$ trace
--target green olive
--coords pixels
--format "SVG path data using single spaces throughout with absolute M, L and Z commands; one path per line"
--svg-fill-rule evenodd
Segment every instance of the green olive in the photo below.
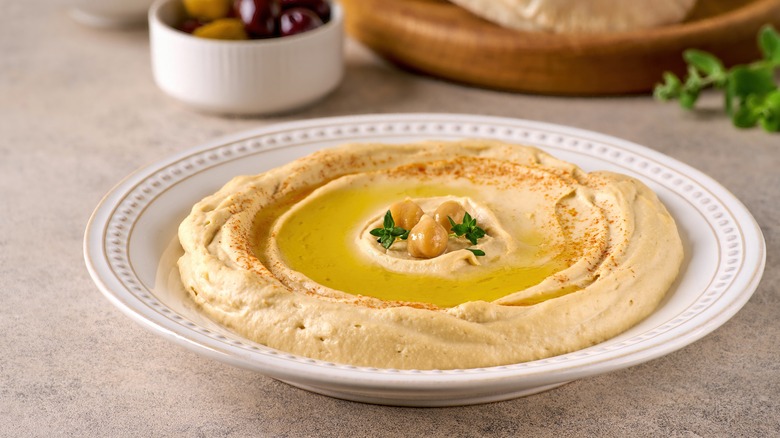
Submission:
M 244 29 L 243 21 L 233 18 L 221 18 L 223 19 L 218 19 L 199 27 L 193 31 L 192 35 L 199 37 L 205 38 L 227 40 L 244 40 L 248 39 L 248 36 Z
M 409 230 L 417 224 L 424 213 L 422 209 L 414 202 L 410 200 L 405 200 L 392 204 L 390 207 L 390 211 L 396 226 Z
M 459 202 L 453 201 L 446 201 L 438 206 L 434 213 L 433 219 L 448 232 L 451 232 L 451 224 L 448 219 L 449 216 L 457 225 L 461 223 L 466 212 Z
M 411 230 L 409 234 L 407 248 L 409 255 L 418 258 L 423 258 L 428 259 L 436 257 L 442 254 L 446 251 L 449 236 L 447 231 L 432 218 L 428 215 L 423 215 L 420 220 Z
M 232 7 L 232 0 L 183 0 L 183 4 L 186 12 L 190 17 L 206 22 L 227 17 L 231 11 Z

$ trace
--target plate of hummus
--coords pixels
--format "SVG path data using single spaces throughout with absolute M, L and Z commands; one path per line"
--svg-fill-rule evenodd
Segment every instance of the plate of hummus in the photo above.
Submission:
M 575 380 L 642 363 L 684 347 L 721 326 L 745 304 L 759 283 L 765 263 L 765 244 L 759 228 L 746 208 L 722 186 L 697 170 L 646 147 L 591 131 L 525 120 L 454 114 L 401 114 L 325 118 L 273 125 L 212 141 L 141 169 L 121 182 L 99 203 L 87 226 L 84 247 L 87 268 L 99 288 L 114 305 L 148 329 L 197 353 L 260 373 L 310 391 L 360 402 L 412 406 L 452 406 L 503 400 L 544 391 Z

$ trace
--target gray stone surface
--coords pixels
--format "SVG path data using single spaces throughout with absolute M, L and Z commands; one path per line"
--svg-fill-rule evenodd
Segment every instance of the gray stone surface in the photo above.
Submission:
M 21 2 L 3 1 L 0 31 L 0 315 L 0 436 L 516 436 L 661 436 L 684 437 L 778 436 L 780 429 L 780 347 L 780 134 L 735 130 L 719 111 L 720 97 L 706 94 L 702 112 L 684 114 L 676 106 L 659 104 L 644 96 L 613 98 L 562 98 L 512 94 L 472 88 L 412 75 L 383 63 L 359 45 L 348 42 L 346 80 L 337 91 L 311 108 L 276 118 L 226 118 L 196 113 L 168 99 L 155 86 L 151 78 L 146 30 L 102 31 L 82 27 L 69 20 L 62 4 L 35 0 Z M 559 123 L 603 132 L 643 144 L 690 164 L 714 177 L 745 203 L 760 224 L 768 245 L 767 271 L 755 295 L 734 318 L 706 338 L 665 357 L 629 369 L 574 382 L 546 393 L 511 401 L 468 407 L 432 409 L 394 408 L 347 402 L 302 391 L 258 374 L 199 357 L 152 334 L 120 313 L 98 291 L 85 270 L 82 253 L 83 231 L 91 211 L 112 186 L 136 168 L 222 135 L 279 121 L 338 115 L 393 112 L 453 112 L 509 116 Z

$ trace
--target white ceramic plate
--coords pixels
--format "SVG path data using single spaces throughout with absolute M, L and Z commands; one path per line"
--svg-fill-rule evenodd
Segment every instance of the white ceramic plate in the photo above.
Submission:
M 198 353 L 270 376 L 301 388 L 336 397 L 372 403 L 417 406 L 461 405 L 508 399 L 549 389 L 569 381 L 624 368 L 665 355 L 696 341 L 724 323 L 745 304 L 759 283 L 765 260 L 765 244 L 759 228 L 746 208 L 722 186 L 693 168 L 647 148 L 620 139 L 578 129 L 523 120 L 466 115 L 400 114 L 329 118 L 274 125 L 211 142 L 141 169 L 117 185 L 98 205 L 87 227 L 84 243 L 86 264 L 95 282 L 108 299 L 142 326 Z M 256 174 L 322 148 L 349 142 L 406 142 L 430 139 L 455 140 L 465 138 L 489 138 L 537 146 L 588 171 L 611 170 L 637 177 L 656 191 L 678 223 L 687 255 L 680 276 L 658 309 L 651 316 L 620 336 L 586 349 L 538 361 L 496 367 L 455 370 L 403 370 L 366 368 L 318 361 L 267 348 L 232 333 L 205 318 L 189 300 L 165 279 L 175 274 L 176 228 L 195 202 L 212 193 L 237 174 Z

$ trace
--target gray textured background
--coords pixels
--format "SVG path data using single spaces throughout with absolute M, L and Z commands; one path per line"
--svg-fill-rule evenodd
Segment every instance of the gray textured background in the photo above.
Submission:
M 528 433 L 537 436 L 777 436 L 780 430 L 780 259 L 780 134 L 735 130 L 719 110 L 720 96 L 706 94 L 702 111 L 692 115 L 644 97 L 604 98 L 560 98 L 510 94 L 471 88 L 412 75 L 384 64 L 359 45 L 348 42 L 346 80 L 336 92 L 308 109 L 284 117 L 246 119 L 217 117 L 193 112 L 166 98 L 152 83 L 146 30 L 100 31 L 82 27 L 69 20 L 60 4 L 36 0 L 23 2 L 1 1 L 0 35 L 0 249 L 0 436 L 502 436 Z M 82 236 L 88 217 L 105 192 L 134 169 L 219 136 L 278 121 L 325 116 L 388 112 L 453 112 L 520 117 L 570 125 L 610 134 L 643 144 L 697 167 L 723 184 L 745 203 L 761 226 L 769 247 L 765 277 L 751 301 L 728 323 L 699 342 L 660 359 L 622 371 L 575 382 L 545 393 L 512 401 L 462 408 L 422 409 L 381 407 L 337 400 L 296 389 L 263 376 L 199 357 L 146 331 L 116 310 L 98 291 L 87 274 L 82 257 Z

